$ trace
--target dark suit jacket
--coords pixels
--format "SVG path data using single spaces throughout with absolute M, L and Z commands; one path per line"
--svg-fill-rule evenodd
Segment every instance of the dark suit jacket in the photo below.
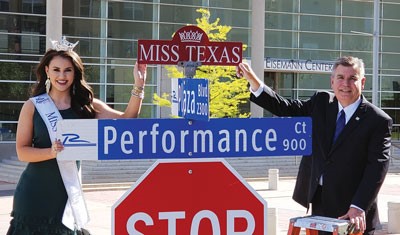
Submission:
M 392 119 L 383 111 L 370 103 L 362 96 L 361 103 L 342 131 L 336 142 L 332 144 L 338 110 L 338 102 L 333 93 L 327 92 L 317 92 L 309 100 L 288 100 L 278 95 L 267 86 L 258 98 L 251 94 L 250 100 L 278 116 L 312 116 L 312 155 L 303 157 L 300 166 L 293 197 L 295 201 L 308 208 L 316 191 L 320 176 L 323 175 L 323 189 L 322 194 L 325 216 L 336 218 L 345 214 L 348 210 L 350 205 L 353 204 L 361 208 L 366 212 L 367 230 L 374 228 L 379 221 L 376 198 L 388 170 L 391 138 Z

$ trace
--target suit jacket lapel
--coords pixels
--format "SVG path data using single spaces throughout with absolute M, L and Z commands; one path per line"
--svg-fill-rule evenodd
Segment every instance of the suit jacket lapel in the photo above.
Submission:
M 338 102 L 336 98 L 335 97 L 334 102 L 330 103 L 329 106 L 327 110 L 326 118 L 327 130 L 327 137 L 326 135 L 327 146 L 330 146 L 332 142 L 334 133 L 335 131 L 337 114 L 338 112 Z
M 334 134 L 336 123 L 336 119 L 338 111 L 338 102 L 336 98 L 333 98 L 331 102 L 330 101 L 326 110 L 325 123 L 326 130 L 325 132 L 325 136 L 321 137 L 324 139 L 322 149 L 323 147 L 322 151 L 325 152 L 324 158 L 328 158 L 328 154 L 331 148 L 333 136 Z
M 331 151 L 332 151 L 344 141 L 350 133 L 354 131 L 361 122 L 365 116 L 367 110 L 367 106 L 366 104 L 367 102 L 364 96 L 361 96 L 361 102 L 360 104 L 348 122 L 345 126 L 342 132 L 339 136 L 335 143 L 332 144 L 332 146 Z M 332 142 L 332 137 L 331 140 Z

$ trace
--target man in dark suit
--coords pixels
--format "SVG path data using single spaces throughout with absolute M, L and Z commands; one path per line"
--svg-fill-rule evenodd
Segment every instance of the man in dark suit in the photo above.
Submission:
M 238 68 L 238 76 L 244 76 L 250 84 L 251 95 L 250 100 L 278 116 L 311 116 L 313 125 L 312 142 L 312 155 L 303 157 L 300 165 L 293 197 L 295 201 L 308 208 L 311 202 L 312 214 L 342 219 L 348 219 L 354 224 L 355 228 L 366 234 L 373 234 L 375 229 L 379 224 L 379 220 L 377 204 L 377 196 L 388 170 L 391 139 L 392 119 L 383 111 L 366 100 L 362 93 L 366 80 L 363 60 L 354 57 L 342 57 L 335 62 L 330 80 L 333 93 L 325 91 L 317 92 L 307 100 L 286 99 L 276 93 L 259 80 L 247 63 L 240 64 Z M 342 123 L 337 125 L 337 120 Z

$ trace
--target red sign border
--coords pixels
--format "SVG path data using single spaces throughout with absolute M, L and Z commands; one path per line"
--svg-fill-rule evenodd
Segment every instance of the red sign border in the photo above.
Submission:
M 264 231 L 264 235 L 268 234 L 267 233 L 267 224 L 268 208 L 267 201 L 252 187 L 249 184 L 225 159 L 221 158 L 210 158 L 204 159 L 201 158 L 197 159 L 159 159 L 149 167 L 146 171 L 112 206 L 112 210 L 111 219 L 112 220 L 111 227 L 111 234 L 115 235 L 115 209 L 143 182 L 146 178 L 159 164 L 168 163 L 188 163 L 192 162 L 195 163 L 199 162 L 203 163 L 212 162 L 222 163 L 246 188 L 264 205 L 264 226 L 263 224 Z

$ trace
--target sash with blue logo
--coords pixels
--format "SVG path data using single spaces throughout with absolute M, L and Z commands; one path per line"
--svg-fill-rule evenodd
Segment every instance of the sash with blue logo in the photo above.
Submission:
M 68 195 L 68 200 L 63 214 L 62 223 L 71 230 L 83 228 L 89 221 L 88 213 L 82 190 L 79 174 L 75 160 L 64 160 L 62 161 L 57 159 L 58 165 L 65 188 Z M 31 99 L 46 125 L 51 141 L 56 140 L 57 121 L 62 120 L 62 117 L 50 96 L 46 93 L 43 94 L 29 99 Z

